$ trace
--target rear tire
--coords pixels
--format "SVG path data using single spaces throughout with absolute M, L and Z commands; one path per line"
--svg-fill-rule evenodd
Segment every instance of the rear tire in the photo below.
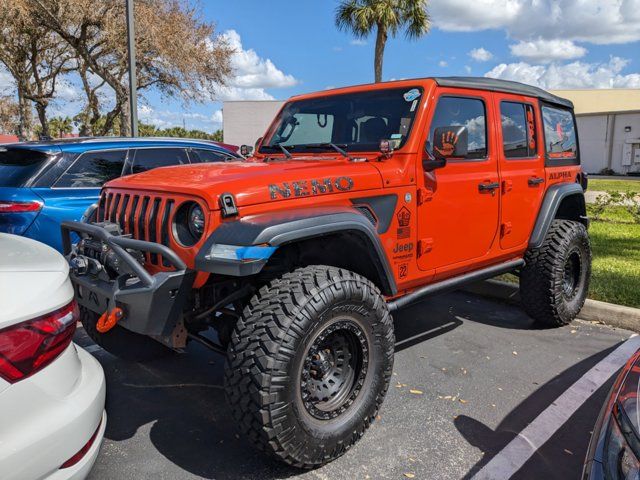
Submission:
M 386 393 L 392 372 L 394 344 L 393 324 L 385 301 L 377 288 L 368 280 L 352 272 L 328 266 L 309 266 L 291 272 L 263 287 L 249 302 L 231 337 L 225 369 L 225 381 L 227 400 L 242 432 L 261 450 L 270 453 L 291 466 L 313 468 L 334 460 L 356 443 L 374 420 Z
M 540 326 L 553 327 L 567 325 L 578 315 L 584 304 L 588 292 L 591 270 L 591 251 L 589 238 L 585 226 L 575 221 L 555 219 L 552 223 L 542 245 L 538 248 L 529 250 L 525 257 L 526 264 L 520 275 L 520 293 L 524 309 Z
M 172 350 L 149 337 L 139 334 L 130 331 L 121 326 L 117 325 L 105 333 L 101 333 L 96 330 L 96 325 L 99 315 L 83 307 L 80 307 L 80 319 L 86 333 L 94 342 L 108 352 L 115 356 L 128 361 L 139 362 L 144 362 L 163 357 L 173 352 Z

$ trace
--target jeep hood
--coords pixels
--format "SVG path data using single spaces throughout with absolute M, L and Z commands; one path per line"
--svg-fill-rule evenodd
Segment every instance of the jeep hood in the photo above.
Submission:
M 341 193 L 345 191 L 362 191 L 382 187 L 382 179 L 378 170 L 372 163 L 366 162 L 355 163 L 344 159 L 336 159 L 329 157 L 322 159 L 316 159 L 283 161 L 277 160 L 268 162 L 254 161 L 198 164 L 158 168 L 145 172 L 116 179 L 108 183 L 105 187 L 141 191 L 177 193 L 201 198 L 206 201 L 210 209 L 218 209 L 218 197 L 225 192 L 235 195 L 237 206 L 244 206 L 276 200 L 291 199 L 319 194 Z M 313 189 L 313 185 L 328 183 L 334 185 L 333 190 L 319 188 Z

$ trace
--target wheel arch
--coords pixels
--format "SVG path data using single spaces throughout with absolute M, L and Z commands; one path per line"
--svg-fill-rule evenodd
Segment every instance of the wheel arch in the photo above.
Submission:
M 588 227 L 589 223 L 586 212 L 586 206 L 584 192 L 581 185 L 577 183 L 553 184 L 546 192 L 541 206 L 538 215 L 529 243 L 529 248 L 537 248 L 541 246 L 546 236 L 552 221 L 555 219 L 561 219 L 577 221 Z
M 374 223 L 355 207 L 312 207 L 281 212 L 253 215 L 220 225 L 207 240 L 196 258 L 196 269 L 235 276 L 245 276 L 259 274 L 280 261 L 297 259 L 297 266 L 320 264 L 348 269 L 369 279 L 386 295 L 394 295 L 397 291 L 394 277 Z M 270 246 L 273 252 L 267 257 L 254 262 L 238 264 L 236 268 L 228 262 L 210 258 L 206 255 L 215 244 L 242 246 Z M 339 246 L 339 254 L 333 254 Z

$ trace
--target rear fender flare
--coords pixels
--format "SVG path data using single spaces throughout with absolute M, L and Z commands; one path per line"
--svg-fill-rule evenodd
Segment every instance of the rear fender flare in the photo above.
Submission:
M 556 218 L 561 205 L 568 197 L 573 197 L 577 200 L 579 207 L 579 211 L 575 212 L 574 218 L 588 227 L 588 220 L 586 216 L 586 206 L 584 196 L 584 192 L 581 185 L 577 183 L 564 183 L 550 186 L 545 194 L 536 222 L 529 241 L 529 248 L 537 248 L 541 246 L 546 236 L 552 221 Z

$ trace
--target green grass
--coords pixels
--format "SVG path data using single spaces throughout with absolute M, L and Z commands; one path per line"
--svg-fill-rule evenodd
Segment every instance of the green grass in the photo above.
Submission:
M 601 221 L 593 221 L 589 230 L 593 255 L 592 270 L 589 298 L 606 302 L 640 308 L 640 224 L 634 224 L 631 215 L 622 207 L 608 207 L 603 216 Z M 514 275 L 508 274 L 497 278 L 501 280 L 516 283 L 518 279 Z
M 617 304 L 640 308 L 640 224 L 615 223 L 599 221 L 593 221 L 589 231 L 593 253 L 592 276 L 589 297 L 594 299 Z
M 623 192 L 630 191 L 640 193 L 640 181 L 636 181 L 620 179 L 589 179 L 588 185 L 588 189 L 594 191 L 616 191 Z

